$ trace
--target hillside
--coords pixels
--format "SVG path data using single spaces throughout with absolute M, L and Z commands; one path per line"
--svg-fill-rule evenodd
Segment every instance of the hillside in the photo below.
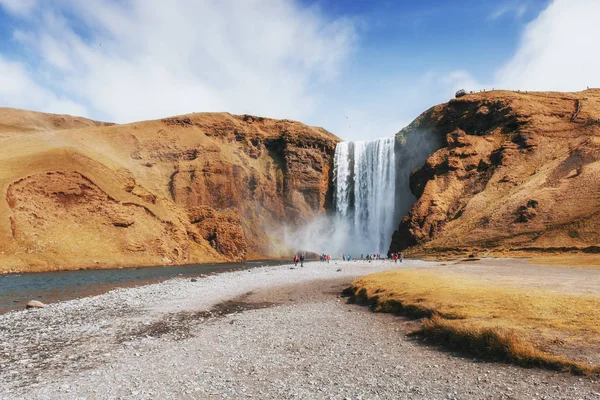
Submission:
M 81 118 L 2 108 L 0 114 L 0 188 L 5 195 L 0 202 L 0 271 L 29 271 L 145 265 L 160 265 L 282 257 L 291 252 L 282 241 L 280 231 L 282 225 L 295 225 L 324 210 L 330 200 L 330 172 L 335 145 L 339 139 L 321 128 L 309 127 L 297 122 L 223 113 L 201 113 L 123 125 L 106 124 Z
M 15 134 L 17 135 L 29 132 L 33 132 L 79 128 L 103 126 L 110 126 L 115 124 L 95 121 L 86 118 L 60 114 L 51 114 L 32 111 L 28 110 L 0 107 L 0 138 Z
M 575 93 L 533 93 L 498 91 L 470 94 L 431 108 L 420 116 L 399 134 L 406 135 L 421 132 L 444 139 L 444 146 L 429 157 L 425 165 L 413 172 L 410 179 L 411 190 L 418 199 L 393 236 L 390 251 L 400 251 L 412 247 L 412 253 L 461 252 L 481 249 L 499 252 L 571 250 L 598 251 L 600 240 L 600 90 L 594 89 Z

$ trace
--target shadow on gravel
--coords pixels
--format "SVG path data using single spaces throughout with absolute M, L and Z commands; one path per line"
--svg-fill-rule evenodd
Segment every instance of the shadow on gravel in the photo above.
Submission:
M 138 325 L 129 330 L 117 334 L 117 342 L 122 343 L 141 338 L 150 337 L 155 338 L 168 336 L 177 341 L 193 337 L 192 328 L 198 324 L 207 323 L 230 314 L 240 313 L 251 310 L 267 308 L 284 304 L 292 304 L 319 302 L 338 295 L 342 288 L 347 287 L 349 283 L 347 277 L 342 279 L 306 282 L 273 287 L 257 292 L 248 292 L 236 298 L 219 303 L 207 310 L 190 312 L 186 311 L 168 314 L 159 320 L 154 322 Z
M 24 388 L 44 380 L 45 371 L 57 369 L 85 370 L 93 368 L 97 364 L 95 359 L 84 353 L 79 352 L 79 346 L 89 340 L 89 337 L 82 337 L 77 339 L 60 339 L 51 341 L 46 341 L 30 340 L 28 344 L 18 353 L 6 353 L 4 358 L 0 354 L 0 365 L 15 366 L 20 367 L 18 375 L 15 378 L 13 384 L 15 388 Z M 67 353 L 71 354 L 69 356 L 63 355 Z
M 222 302 L 207 310 L 191 312 L 187 311 L 169 314 L 158 321 L 139 326 L 130 331 L 121 333 L 117 337 L 117 342 L 122 343 L 139 338 L 150 337 L 156 338 L 169 335 L 175 340 L 183 340 L 194 336 L 191 332 L 192 327 L 198 324 L 212 321 L 230 314 L 234 314 L 256 309 L 268 308 L 277 305 L 277 303 L 267 302 L 251 302 L 244 300 L 254 293 L 249 292 L 239 298 Z
M 562 356 L 539 350 L 539 347 L 509 330 L 496 328 L 464 327 L 454 323 L 462 318 L 452 314 L 442 314 L 430 309 L 414 304 L 405 304 L 400 301 L 387 299 L 382 301 L 377 294 L 369 295 L 366 289 L 350 286 L 343 290 L 341 296 L 347 299 L 347 304 L 354 304 L 368 308 L 371 312 L 392 314 L 397 317 L 417 323 L 415 329 L 403 330 L 407 337 L 427 346 L 433 346 L 455 357 L 484 362 L 499 362 L 507 364 L 513 364 L 527 368 L 536 367 L 549 370 L 571 373 L 577 375 L 600 376 L 600 367 L 584 362 L 569 359 Z M 375 293 L 381 293 L 378 289 Z

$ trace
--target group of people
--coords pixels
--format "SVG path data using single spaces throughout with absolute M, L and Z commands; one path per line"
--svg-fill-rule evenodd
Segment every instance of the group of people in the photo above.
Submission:
M 321 262 L 325 262 L 329 263 L 330 259 L 331 259 L 331 255 L 327 254 L 321 254 L 320 256 L 320 260 Z
M 379 254 L 367 254 L 365 255 L 361 254 L 361 259 L 369 261 L 374 260 L 381 260 L 381 255 Z
M 294 266 L 297 266 L 298 262 L 300 262 L 302 268 L 305 259 L 304 254 L 299 254 L 301 255 L 295 255 L 294 258 Z
M 392 253 L 391 256 L 395 263 L 399 262 L 397 261 L 399 260 L 401 264 L 403 261 L 403 254 L 401 253 Z
M 382 259 L 381 254 L 361 254 L 361 260 L 366 260 L 370 262 L 373 260 L 381 260 L 386 258 L 384 256 Z M 396 264 L 399 260 L 401 264 L 403 261 L 403 253 L 388 253 L 387 259 L 393 259 Z M 296 267 L 299 261 L 302 268 L 305 258 L 303 253 L 294 256 L 294 264 Z M 331 255 L 323 253 L 324 254 L 320 254 L 320 261 L 323 262 L 329 263 L 331 259 Z M 344 261 L 352 261 L 352 255 L 344 253 L 339 256 Z
M 381 254 L 361 254 L 361 259 L 368 261 L 378 260 L 382 260 L 387 258 L 381 256 Z M 388 253 L 388 255 L 387 259 L 393 259 L 397 264 L 398 260 L 402 263 L 403 261 L 403 254 L 401 253 Z

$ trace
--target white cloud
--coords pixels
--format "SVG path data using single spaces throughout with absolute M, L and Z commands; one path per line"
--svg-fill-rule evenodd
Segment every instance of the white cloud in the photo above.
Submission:
M 25 66 L 19 63 L 6 60 L 0 56 L 0 101 L 4 104 L 9 104 L 14 107 L 32 109 L 39 111 L 54 113 L 63 113 L 84 116 L 88 115 L 86 108 L 66 98 L 57 96 L 51 91 L 44 88 L 31 79 L 30 75 Z
M 196 111 L 225 111 L 295 119 L 325 127 L 344 139 L 364 139 L 391 135 L 428 107 L 451 98 L 457 89 L 474 90 L 497 88 L 529 90 L 580 90 L 588 86 L 600 86 L 600 52 L 596 52 L 596 38 L 600 37 L 600 26 L 594 18 L 600 14 L 600 0 L 555 0 L 536 18 L 527 24 L 513 57 L 486 76 L 479 70 L 476 78 L 467 64 L 461 69 L 449 72 L 439 70 L 425 72 L 420 76 L 406 75 L 402 67 L 384 76 L 339 76 L 347 62 L 355 66 L 363 62 L 349 57 L 357 40 L 355 21 L 329 19 L 316 9 L 302 8 L 295 0 L 249 0 L 245 1 L 175 0 L 168 2 L 157 0 L 100 0 L 85 2 L 74 0 L 57 0 L 53 2 L 39 2 L 35 11 L 16 13 L 25 23 L 13 32 L 13 40 L 25 49 L 25 54 L 41 63 L 33 65 L 1 58 L 0 104 L 40 110 L 86 114 L 95 118 L 120 122 L 156 118 Z M 517 16 L 525 14 L 519 7 L 532 7 L 528 0 L 503 3 L 497 18 L 510 12 Z M 0 0 L 0 5 L 8 9 L 9 0 Z
M 591 87 L 600 87 L 600 52 L 596 51 L 597 40 L 600 36 L 600 25 L 597 21 L 597 17 L 600 13 L 600 2 L 592 0 L 555 0 L 536 18 L 526 25 L 518 47 L 513 57 L 495 71 L 486 82 L 481 82 L 476 79 L 466 70 L 453 71 L 440 79 L 440 83 L 448 89 L 457 90 L 461 88 L 468 90 L 493 89 L 547 91 L 579 91 Z
M 536 19 L 529 23 L 523 35 L 518 49 L 514 57 L 497 72 L 495 79 L 501 87 L 509 89 L 573 91 L 583 90 L 588 86 L 600 87 L 600 53 L 597 49 L 600 36 L 600 24 L 597 19 L 600 14 L 600 1 L 590 0 L 554 0 Z
M 477 92 L 481 90 L 502 89 L 512 90 L 565 91 L 578 91 L 590 87 L 600 87 L 600 53 L 597 49 L 597 40 L 600 36 L 600 23 L 596 20 L 600 12 L 600 0 L 555 0 L 533 20 L 526 25 L 515 53 L 507 62 L 488 74 L 475 77 L 467 65 L 462 69 L 446 72 L 439 70 L 424 72 L 418 79 L 406 80 L 398 87 L 378 87 L 376 93 L 370 93 L 370 103 L 361 108 L 361 112 L 354 115 L 351 128 L 336 116 L 329 117 L 336 120 L 332 126 L 337 134 L 343 138 L 355 140 L 389 135 L 402 127 L 399 121 L 408 121 L 436 103 L 449 101 L 459 89 Z M 531 2 L 514 1 L 502 5 L 496 18 L 511 12 L 517 17 L 523 16 Z M 390 130 L 396 120 L 399 124 L 395 130 Z
M 485 89 L 485 85 L 483 85 L 476 80 L 468 71 L 464 70 L 455 70 L 444 76 L 439 79 L 439 81 L 444 89 L 444 91 L 450 95 L 454 95 L 455 92 L 462 89 L 468 92 L 472 91 L 476 92 L 482 89 Z
M 336 76 L 340 65 L 347 58 L 355 39 L 354 23 L 345 19 L 328 20 L 316 10 L 301 8 L 295 1 L 277 0 L 219 1 L 174 0 L 169 2 L 158 0 L 144 0 L 79 2 L 75 0 L 61 0 L 28 17 L 28 29 L 17 31 L 12 36 L 37 56 L 41 63 L 35 67 L 35 76 L 44 78 L 48 91 L 66 93 L 88 105 L 102 118 L 122 122 L 155 118 L 196 111 L 228 111 L 238 113 L 250 112 L 267 116 L 306 119 L 318 106 L 319 92 L 308 89 Z M 3 96 L 0 101 L 13 106 L 14 100 Z M 23 105 L 34 109 L 36 103 Z M 63 12 L 68 7 L 69 19 Z
M 25 16 L 30 14 L 36 6 L 36 0 L 0 0 L 0 6 L 6 9 L 9 13 L 21 16 Z

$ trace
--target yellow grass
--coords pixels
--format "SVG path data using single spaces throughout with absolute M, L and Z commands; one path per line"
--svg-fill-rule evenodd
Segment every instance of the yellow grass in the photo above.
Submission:
M 540 290 L 528 290 L 493 286 L 465 276 L 446 273 L 442 271 L 404 270 L 373 274 L 357 279 L 351 289 L 356 301 L 372 304 L 376 311 L 391 312 L 417 317 L 426 317 L 419 333 L 446 345 L 488 358 L 516 362 L 522 365 L 535 365 L 584 373 L 600 371 L 599 366 L 585 365 L 564 354 L 554 355 L 540 349 L 553 342 L 565 342 L 575 346 L 600 347 L 600 298 L 594 296 L 572 295 Z

